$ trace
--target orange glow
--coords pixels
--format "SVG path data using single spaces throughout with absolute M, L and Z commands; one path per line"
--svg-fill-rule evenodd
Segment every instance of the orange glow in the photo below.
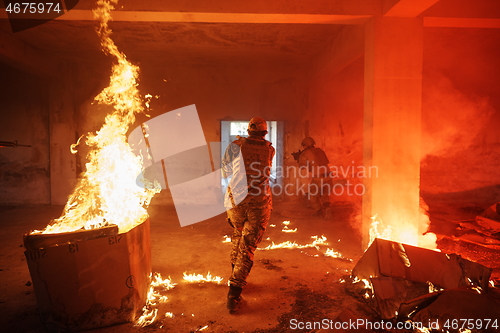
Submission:
M 133 153 L 127 141 L 126 135 L 129 127 L 135 120 L 135 114 L 143 111 L 143 101 L 137 88 L 137 80 L 139 68 L 128 62 L 125 55 L 120 52 L 110 37 L 111 31 L 107 22 L 112 19 L 110 13 L 118 0 L 98 0 L 98 7 L 94 12 L 94 17 L 100 21 L 98 32 L 104 52 L 114 58 L 114 62 L 109 85 L 95 99 L 98 103 L 111 106 L 114 111 L 106 116 L 104 124 L 96 133 L 88 133 L 85 139 L 85 144 L 89 147 L 88 160 L 85 171 L 67 202 L 61 217 L 53 221 L 41 232 L 46 234 L 53 233 L 71 232 L 81 229 L 91 229 L 113 224 L 118 225 L 120 233 L 126 232 L 144 221 L 148 215 L 146 209 L 152 198 L 160 189 L 159 185 L 145 184 L 141 186 L 137 186 L 137 179 L 142 171 L 142 159 Z M 72 152 L 76 152 L 77 143 L 71 147 Z
M 369 231 L 369 243 L 367 248 L 371 245 L 376 238 L 380 238 L 410 245 L 418 246 L 430 249 L 436 249 L 436 235 L 432 233 L 420 234 L 418 228 L 418 224 L 413 224 L 403 223 L 399 224 L 393 222 L 392 225 L 387 225 L 383 223 L 376 213 L 375 215 L 371 217 L 372 222 Z M 425 217 L 428 222 L 428 218 L 426 215 Z

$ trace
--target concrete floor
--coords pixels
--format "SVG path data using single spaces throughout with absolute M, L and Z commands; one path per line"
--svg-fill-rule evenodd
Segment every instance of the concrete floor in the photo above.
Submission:
M 152 271 L 160 273 L 163 278 L 170 277 L 177 287 L 161 293 L 169 298 L 167 302 L 158 306 L 159 321 L 143 329 L 129 323 L 93 330 L 101 333 L 128 332 L 234 332 L 290 332 L 290 320 L 294 318 L 305 321 L 320 320 L 324 318 L 334 319 L 346 308 L 368 317 L 374 313 L 339 281 L 348 276 L 363 253 L 360 236 L 350 225 L 354 211 L 351 205 L 337 203 L 334 207 L 334 219 L 330 221 L 310 217 L 310 212 L 299 202 L 275 203 L 269 229 L 259 247 L 264 248 L 273 242 L 277 244 L 289 240 L 301 244 L 312 243 L 311 236 L 326 236 L 329 245 L 318 248 L 261 250 L 256 251 L 254 266 L 243 294 L 245 304 L 237 315 L 229 315 L 225 307 L 227 288 L 227 279 L 230 272 L 229 255 L 231 244 L 223 242 L 224 236 L 230 234 L 231 230 L 223 215 L 186 227 L 180 227 L 173 207 L 151 205 L 149 210 L 151 218 L 151 233 Z M 51 219 L 60 217 L 62 206 L 0 206 L 0 312 L 0 332 L 47 332 L 39 317 L 35 296 L 24 254 L 22 235 L 31 229 L 43 229 Z M 472 219 L 490 204 L 436 200 L 432 202 L 426 200 L 430 207 L 431 228 L 442 234 L 450 233 L 454 226 L 450 221 Z M 183 281 L 183 272 L 224 277 L 223 283 L 191 284 Z M 484 261 L 486 265 L 494 268 L 493 277 L 500 281 L 500 262 Z M 327 248 L 340 252 L 347 259 L 335 259 L 324 255 Z M 289 229 L 298 229 L 296 233 L 283 233 L 282 229 L 284 220 L 290 220 Z M 167 312 L 174 313 L 174 318 L 164 317 Z
M 227 290 L 227 279 L 230 272 L 229 255 L 231 244 L 223 242 L 224 236 L 230 234 L 231 230 L 223 215 L 186 227 L 180 228 L 173 207 L 157 206 L 150 207 L 151 229 L 152 270 L 178 284 L 175 288 L 163 293 L 170 301 L 159 306 L 159 322 L 145 328 L 139 328 L 130 323 L 94 330 L 100 332 L 142 332 L 147 331 L 192 332 L 208 326 L 203 332 L 276 332 L 287 331 L 289 320 L 296 317 L 305 319 L 324 318 L 334 319 L 344 308 L 355 308 L 359 306 L 356 299 L 346 294 L 344 286 L 338 281 L 349 273 L 362 254 L 359 236 L 349 227 L 350 206 L 338 204 L 334 207 L 335 217 L 333 221 L 311 218 L 307 210 L 298 203 L 276 203 L 270 223 L 276 227 L 269 227 L 260 247 L 289 240 L 302 244 L 312 243 L 311 236 L 325 236 L 330 244 L 319 248 L 260 250 L 256 252 L 255 263 L 243 295 L 245 304 L 237 315 L 229 315 L 224 307 Z M 51 219 L 60 217 L 62 206 L 0 206 L 0 237 L 2 248 L 0 255 L 0 312 L 0 331 L 11 332 L 44 332 L 45 328 L 38 316 L 35 296 L 24 254 L 22 235 L 31 229 L 43 229 Z M 194 284 L 183 282 L 183 272 L 224 277 L 224 282 L 219 285 L 214 283 Z M 350 260 L 327 257 L 323 255 L 327 248 L 335 249 Z M 285 233 L 281 231 L 285 220 L 290 220 L 289 229 L 298 229 L 297 233 Z M 165 318 L 165 312 L 172 312 L 175 318 Z

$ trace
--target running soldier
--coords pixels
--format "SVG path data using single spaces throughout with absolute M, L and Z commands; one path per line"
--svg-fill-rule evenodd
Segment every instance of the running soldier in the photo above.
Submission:
M 228 146 L 222 161 L 222 170 L 224 178 L 232 177 L 226 193 L 225 202 L 229 224 L 233 227 L 231 259 L 232 271 L 229 279 L 230 283 L 227 301 L 227 308 L 231 314 L 235 313 L 241 305 L 241 294 L 247 278 L 253 265 L 254 253 L 263 236 L 272 211 L 272 198 L 269 180 L 271 166 L 275 151 L 270 142 L 266 141 L 264 137 L 268 133 L 266 121 L 259 117 L 255 117 L 250 120 L 248 127 L 248 137 L 239 137 Z

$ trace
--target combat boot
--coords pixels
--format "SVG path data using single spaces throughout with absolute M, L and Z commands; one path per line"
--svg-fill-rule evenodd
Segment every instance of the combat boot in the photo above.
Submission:
M 233 314 L 237 312 L 241 305 L 242 298 L 241 297 L 242 288 L 234 286 L 230 286 L 227 299 L 227 310 L 228 308 L 230 314 Z

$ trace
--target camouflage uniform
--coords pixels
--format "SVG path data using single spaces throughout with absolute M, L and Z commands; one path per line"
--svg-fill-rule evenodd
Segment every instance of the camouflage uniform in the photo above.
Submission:
M 304 139 L 303 144 L 305 148 L 300 155 L 298 160 L 299 166 L 307 168 L 311 176 L 311 181 L 309 187 L 310 203 L 313 209 L 314 209 L 319 213 L 330 207 L 330 198 L 329 196 L 333 185 L 329 165 L 329 161 L 324 151 L 320 148 L 314 147 L 314 140 L 311 138 Z
M 251 135 L 247 138 L 240 138 L 231 143 L 224 156 L 222 166 L 224 177 L 232 175 L 226 197 L 225 204 L 227 209 L 228 221 L 233 227 L 232 248 L 230 257 L 233 269 L 229 280 L 231 286 L 242 288 L 246 285 L 246 279 L 253 265 L 254 253 L 260 241 L 261 241 L 272 211 L 272 200 L 269 182 L 270 170 L 275 150 L 270 143 L 260 136 Z M 240 152 L 243 160 L 237 158 Z

